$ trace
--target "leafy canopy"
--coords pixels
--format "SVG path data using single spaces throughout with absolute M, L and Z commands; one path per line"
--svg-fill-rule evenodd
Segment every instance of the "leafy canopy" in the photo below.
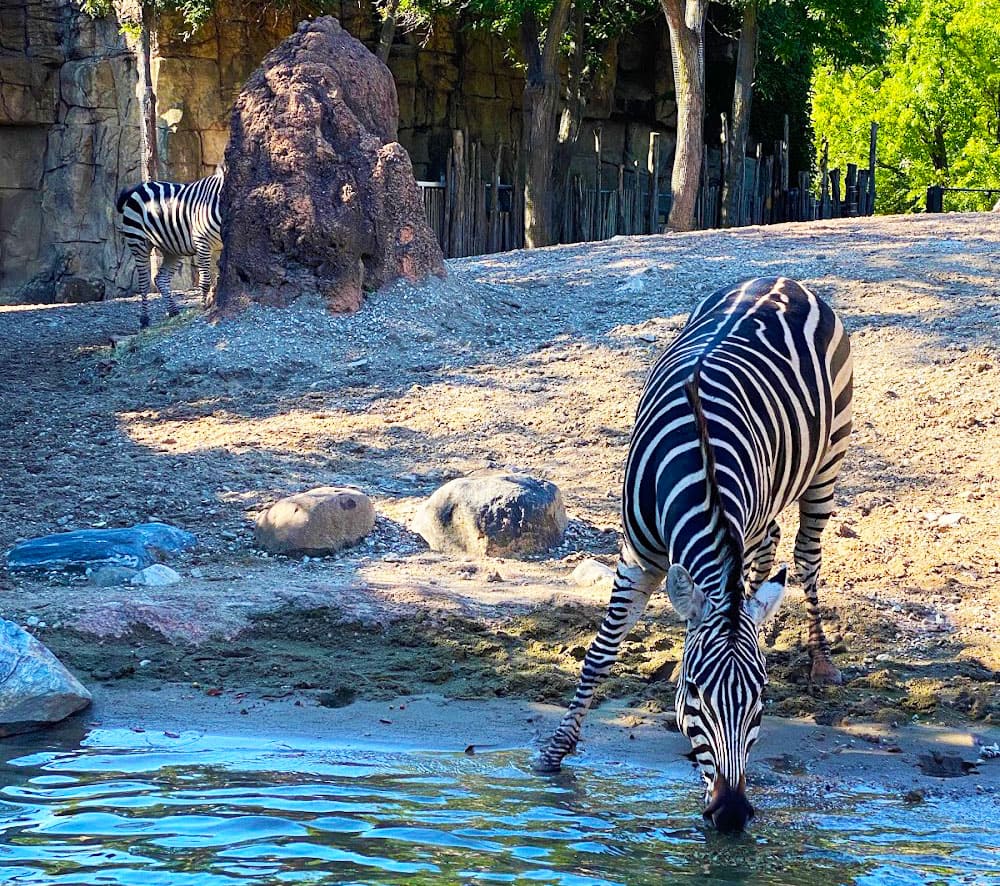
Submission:
M 884 63 L 872 68 L 853 66 L 840 70 L 828 63 L 818 67 L 813 78 L 813 122 L 817 135 L 829 139 L 831 164 L 856 161 L 867 140 L 868 124 L 873 120 L 879 123 L 877 210 L 883 212 L 922 211 L 927 187 L 933 184 L 953 187 L 1000 188 L 1000 0 L 905 0 L 898 8 L 898 19 L 891 29 L 889 51 Z M 953 193 L 945 195 L 947 209 L 984 209 L 986 195 Z

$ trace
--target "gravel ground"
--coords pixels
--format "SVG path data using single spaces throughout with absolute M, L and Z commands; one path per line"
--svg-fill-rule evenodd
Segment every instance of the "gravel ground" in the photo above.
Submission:
M 819 692 L 804 683 L 804 618 L 797 589 L 768 634 L 775 711 L 837 717 L 1000 721 L 997 681 L 1000 664 L 1000 381 L 1000 219 L 990 213 L 865 219 L 636 238 L 450 261 L 448 279 L 420 287 L 399 285 L 373 295 L 356 316 L 329 316 L 316 306 L 251 310 L 237 320 L 207 323 L 193 300 L 182 317 L 138 337 L 136 302 L 0 308 L 2 427 L 0 431 L 0 546 L 59 529 L 161 518 L 196 532 L 201 546 L 178 566 L 186 581 L 164 591 L 101 589 L 85 584 L 0 577 L 0 610 L 8 618 L 41 620 L 37 633 L 71 664 L 99 679 L 141 679 L 135 660 L 153 660 L 156 679 L 293 690 L 297 682 L 331 692 L 330 646 L 350 645 L 361 694 L 379 698 L 409 688 L 404 678 L 380 682 L 386 644 L 401 644 L 429 664 L 416 683 L 462 694 L 501 692 L 551 700 L 564 697 L 578 668 L 579 649 L 595 628 L 605 591 L 571 584 L 571 567 L 588 555 L 612 562 L 617 546 L 619 488 L 632 416 L 646 370 L 703 295 L 743 277 L 781 274 L 800 279 L 834 304 L 851 332 L 856 362 L 856 432 L 838 494 L 838 511 L 826 536 L 822 595 L 849 687 Z M 407 525 L 417 504 L 445 479 L 497 464 L 517 466 L 559 484 L 572 517 L 566 542 L 549 557 L 531 561 L 468 561 L 431 553 Z M 251 517 L 281 495 L 332 482 L 359 485 L 373 497 L 380 517 L 373 535 L 350 553 L 307 562 L 264 557 L 251 546 Z M 679 629 L 661 600 L 625 650 L 622 678 L 610 692 L 658 703 L 661 693 L 651 681 L 678 653 Z M 191 650 L 230 646 L 236 636 L 248 651 L 222 668 Z M 474 647 L 459 685 L 441 673 L 469 643 Z M 794 524 L 786 519 L 780 558 L 789 559 Z M 481 646 L 483 625 L 501 640 Z M 307 621 L 304 643 L 287 645 Z M 498 684 L 498 660 L 510 671 Z

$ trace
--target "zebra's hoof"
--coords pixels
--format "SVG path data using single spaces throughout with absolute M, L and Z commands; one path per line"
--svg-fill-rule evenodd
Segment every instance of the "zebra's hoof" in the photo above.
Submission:
M 537 774 L 554 774 L 561 771 L 561 761 L 554 761 L 542 756 L 536 758 L 532 764 L 533 771 Z
M 812 683 L 819 685 L 840 685 L 844 682 L 841 672 L 829 660 L 823 659 L 815 659 L 812 665 L 810 677 Z

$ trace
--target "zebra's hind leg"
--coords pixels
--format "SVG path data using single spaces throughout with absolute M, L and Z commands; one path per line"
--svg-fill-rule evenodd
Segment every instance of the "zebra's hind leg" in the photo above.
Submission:
M 180 262 L 180 257 L 171 253 L 165 253 L 161 267 L 155 278 L 156 287 L 164 299 L 168 316 L 177 316 L 179 310 L 173 298 L 171 287 L 172 278 Z
M 809 487 L 799 501 L 800 520 L 794 548 L 794 558 L 799 580 L 802 584 L 806 600 L 809 636 L 808 641 L 811 658 L 811 679 L 815 684 L 841 684 L 841 673 L 832 663 L 829 643 L 823 631 L 818 602 L 817 587 L 822 556 L 821 547 L 821 535 L 832 513 L 834 501 L 834 486 L 844 452 L 838 452 L 817 473 Z
M 150 273 L 150 246 L 145 240 L 141 243 L 134 241 L 129 241 L 129 247 L 132 252 L 139 279 L 138 284 L 140 295 L 140 328 L 144 329 L 149 326 L 148 299 L 151 284 Z
M 591 705 L 596 688 L 607 676 L 617 658 L 620 644 L 645 610 L 652 593 L 662 582 L 665 573 L 655 570 L 645 569 L 624 551 L 617 566 L 611 598 L 601 626 L 585 657 L 579 682 L 569 709 L 536 762 L 535 769 L 540 772 L 554 772 L 559 770 L 564 757 L 573 751 L 579 738 L 583 720 Z
M 198 270 L 198 280 L 203 306 L 207 301 L 208 294 L 210 290 L 212 281 L 211 270 L 212 253 L 211 252 L 211 244 L 204 241 L 200 241 L 195 243 L 196 249 L 196 262 Z

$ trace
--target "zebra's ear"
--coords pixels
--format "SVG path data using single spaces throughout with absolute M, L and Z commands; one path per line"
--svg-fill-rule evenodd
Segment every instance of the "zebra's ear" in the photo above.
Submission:
M 687 570 L 679 564 L 674 564 L 669 569 L 667 579 L 667 588 L 668 596 L 679 616 L 690 623 L 696 623 L 701 620 L 705 601 L 704 593 L 696 586 Z
M 783 565 L 776 574 L 760 585 L 756 592 L 749 599 L 747 605 L 750 616 L 758 627 L 764 623 L 774 615 L 782 602 L 786 590 L 787 566 Z

